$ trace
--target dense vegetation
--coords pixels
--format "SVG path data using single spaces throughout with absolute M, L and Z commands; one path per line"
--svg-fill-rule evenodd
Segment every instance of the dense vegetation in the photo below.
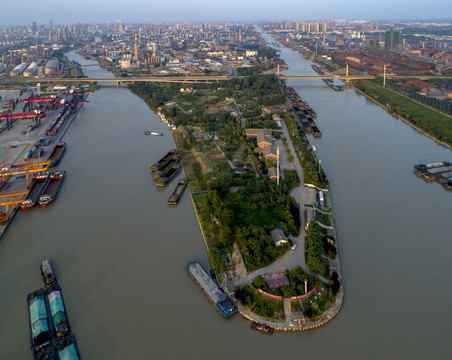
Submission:
M 251 287 L 251 286 L 247 285 L 240 289 L 236 289 L 235 293 L 238 300 L 245 306 L 258 315 L 269 318 L 278 318 L 282 319 L 284 315 L 283 302 L 284 301 L 271 299 L 260 294 L 256 291 Z
M 275 228 L 280 227 L 288 234 L 298 235 L 300 225 L 299 218 L 299 209 L 295 201 L 289 194 L 289 188 L 283 181 L 279 187 L 265 177 L 256 179 L 254 174 L 241 174 L 243 175 L 218 179 L 210 183 L 207 194 L 204 198 L 204 207 L 206 215 L 213 214 L 218 220 L 217 227 L 221 243 L 226 246 L 230 246 L 236 240 L 238 244 L 248 272 L 271 263 L 290 248 L 289 244 L 276 248 L 269 232 Z
M 320 227 L 314 220 L 309 223 L 309 229 L 308 233 L 305 238 L 305 242 L 306 254 L 305 252 L 306 263 L 310 271 L 317 273 L 321 273 L 323 269 L 322 260 L 322 255 L 324 246 L 323 243 L 323 238 L 321 234 Z
M 439 140 L 452 145 L 452 122 L 450 118 L 426 107 L 410 99 L 377 85 L 375 82 L 365 81 L 358 81 L 353 83 L 355 87 L 379 103 L 389 108 L 390 110 Z

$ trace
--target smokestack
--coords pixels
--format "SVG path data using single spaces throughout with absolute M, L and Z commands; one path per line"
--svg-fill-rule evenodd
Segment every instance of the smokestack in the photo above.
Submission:
M 139 33 L 135 32 L 135 61 L 138 61 L 138 34 Z
M 306 278 L 304 282 L 305 284 L 305 295 L 308 291 L 307 292 L 308 289 L 307 284 L 308 282 Z

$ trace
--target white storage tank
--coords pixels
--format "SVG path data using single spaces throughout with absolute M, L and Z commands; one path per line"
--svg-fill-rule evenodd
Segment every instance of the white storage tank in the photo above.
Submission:
M 10 72 L 10 76 L 14 77 L 15 76 L 20 76 L 27 67 L 27 64 L 25 63 L 23 63 L 17 66 Z
M 30 77 L 34 75 L 37 71 L 38 66 L 36 62 L 32 62 L 28 68 L 24 71 L 24 77 Z

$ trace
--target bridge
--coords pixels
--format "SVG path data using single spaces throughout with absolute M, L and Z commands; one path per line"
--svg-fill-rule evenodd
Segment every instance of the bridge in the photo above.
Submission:
M 239 79 L 245 77 L 241 76 L 186 76 L 182 77 L 172 76 L 154 76 L 152 77 L 119 77 L 71 78 L 4 78 L 0 80 L 0 83 L 82 83 L 88 83 L 109 82 L 118 84 L 121 83 L 149 82 L 172 83 L 207 83 L 223 81 L 227 81 L 235 78 Z M 360 76 L 354 75 L 350 76 L 330 75 L 281 75 L 277 77 L 281 80 L 298 79 L 298 80 L 315 79 L 335 79 L 347 82 L 353 80 L 367 80 L 376 78 L 373 76 Z
M 11 83 L 31 84 L 36 83 L 90 83 L 107 82 L 119 84 L 122 83 L 150 82 L 169 83 L 209 83 L 223 81 L 228 81 L 232 79 L 240 79 L 245 77 L 243 76 L 205 76 L 163 76 L 141 77 L 117 77 L 75 78 L 4 78 L 0 79 L 0 84 Z M 371 80 L 376 78 L 372 75 L 333 75 L 329 74 L 319 75 L 280 75 L 274 74 L 281 80 L 298 80 L 321 79 L 319 80 L 333 79 L 340 80 L 347 83 L 354 80 Z M 390 75 L 385 78 L 414 78 L 422 80 L 435 79 L 452 79 L 450 76 L 430 76 L 426 75 L 416 76 L 398 76 Z

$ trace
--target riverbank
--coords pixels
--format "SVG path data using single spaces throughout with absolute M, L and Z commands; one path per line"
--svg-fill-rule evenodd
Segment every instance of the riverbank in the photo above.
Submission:
M 411 113 L 409 109 L 402 108 L 399 110 L 398 104 L 390 106 L 388 102 L 384 103 L 378 100 L 380 98 L 375 98 L 376 95 L 372 96 L 373 93 L 367 93 L 357 86 L 357 83 L 352 82 L 351 85 L 356 91 L 365 96 L 377 104 L 385 109 L 393 116 L 398 118 L 406 123 L 424 135 L 430 138 L 439 144 L 451 150 L 452 150 L 452 144 L 442 141 L 432 134 L 423 128 L 417 125 L 412 121 L 405 116 L 398 114 L 399 111 Z M 412 101 L 414 105 L 422 106 L 424 111 L 426 113 L 425 118 L 429 117 L 428 116 L 429 112 L 433 115 L 437 116 L 443 114 L 437 114 L 437 111 L 428 108 L 422 105 L 416 103 L 410 99 L 406 98 L 407 101 Z M 450 120 L 445 122 L 446 126 L 450 127 Z M 402 96 L 395 93 L 394 96 Z M 361 86 L 367 86 L 361 83 Z M 450 135 L 442 135 L 445 136 L 450 137 Z M 413 116 L 408 114 L 407 116 Z

